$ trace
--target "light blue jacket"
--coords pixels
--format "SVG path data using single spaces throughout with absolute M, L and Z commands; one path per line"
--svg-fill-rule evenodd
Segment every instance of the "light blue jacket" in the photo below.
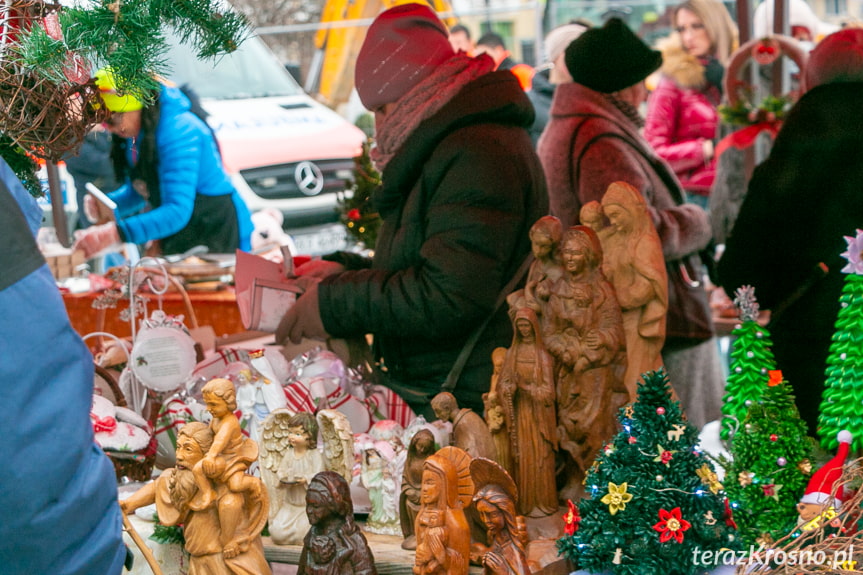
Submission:
M 3 409 L 0 424 L 0 507 L 5 513 L 0 525 L 0 571 L 5 575 L 120 575 L 125 557 L 115 475 L 111 462 L 94 442 L 94 431 L 89 417 L 93 388 L 93 357 L 71 326 L 58 288 L 37 247 L 33 236 L 42 212 L 1 158 L 0 177 L 8 190 L 0 188 L 0 318 L 0 381 Z
M 192 216 L 196 195 L 215 196 L 230 194 L 238 215 L 240 235 L 240 249 L 250 251 L 251 232 L 253 228 L 249 212 L 224 170 L 215 139 L 206 124 L 190 110 L 190 101 L 179 88 L 163 85 L 159 99 L 160 117 L 156 133 L 161 205 L 149 211 L 141 212 L 146 203 L 127 181 L 109 196 L 118 204 L 117 223 L 122 237 L 128 242 L 139 244 L 173 235 L 186 227 Z M 132 159 L 133 141 L 129 140 L 129 165 L 133 165 Z

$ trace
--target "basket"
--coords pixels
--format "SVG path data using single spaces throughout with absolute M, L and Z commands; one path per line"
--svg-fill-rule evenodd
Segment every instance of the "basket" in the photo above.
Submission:
M 59 161 L 65 153 L 75 150 L 92 126 L 105 120 L 109 113 L 101 103 L 99 92 L 92 79 L 81 85 L 72 80 L 50 80 L 37 72 L 14 63 L 13 48 L 18 47 L 16 29 L 27 29 L 56 9 L 56 5 L 34 0 L 17 0 L 0 6 L 0 18 L 4 31 L 0 48 L 0 107 L 4 111 L 0 118 L 0 131 L 8 135 L 20 146 L 34 155 L 47 160 Z M 76 68 L 83 63 L 70 54 L 69 67 Z
M 158 443 L 154 430 L 154 423 L 160 408 L 159 402 L 151 394 L 148 399 L 149 411 L 148 423 L 151 433 L 150 441 L 145 448 L 136 452 L 125 452 L 103 449 L 114 465 L 117 481 L 121 483 L 125 479 L 142 482 L 147 481 L 151 478 L 155 463 Z M 119 407 L 128 407 L 126 399 L 117 381 L 116 372 L 95 364 L 95 372 L 94 385 L 100 387 L 104 396 L 107 387 L 113 397 L 113 403 Z

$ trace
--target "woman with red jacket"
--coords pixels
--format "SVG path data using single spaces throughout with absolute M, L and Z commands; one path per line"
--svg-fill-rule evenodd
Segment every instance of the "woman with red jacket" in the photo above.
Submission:
M 671 165 L 687 195 L 687 200 L 706 208 L 708 196 L 715 176 L 714 140 L 718 123 L 717 107 L 721 98 L 721 84 L 725 62 L 737 45 L 737 30 L 725 6 L 718 0 L 688 0 L 675 9 L 673 17 L 674 33 L 658 44 L 663 56 L 660 81 L 649 100 L 644 135 L 659 156 Z

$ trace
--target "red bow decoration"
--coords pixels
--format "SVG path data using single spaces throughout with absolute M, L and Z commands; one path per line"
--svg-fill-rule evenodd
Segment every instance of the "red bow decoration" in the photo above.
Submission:
M 347 214 L 348 219 L 349 219 L 353 221 L 357 221 L 361 218 L 361 214 L 359 210 L 360 209 L 354 208 L 350 210 L 349 210 Z
M 726 525 L 734 529 L 737 529 L 737 525 L 733 518 L 733 513 L 727 496 L 724 501 L 725 509 L 724 518 Z
M 117 429 L 117 422 L 115 418 L 111 416 L 107 416 L 102 418 L 91 414 L 91 418 L 93 421 L 93 427 L 95 432 L 103 432 L 110 433 Z
M 738 130 L 725 137 L 716 145 L 715 150 L 714 157 L 719 158 L 725 150 L 731 147 L 739 149 L 744 149 L 753 145 L 757 137 L 762 131 L 767 131 L 774 139 L 781 126 L 781 121 L 777 120 L 770 120 L 757 123 Z
M 769 374 L 768 386 L 772 387 L 781 384 L 783 380 L 782 370 L 771 370 L 767 373 Z

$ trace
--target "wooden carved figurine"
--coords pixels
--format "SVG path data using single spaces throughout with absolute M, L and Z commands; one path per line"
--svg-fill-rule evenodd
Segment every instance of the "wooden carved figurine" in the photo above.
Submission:
M 405 539 L 401 545 L 402 549 L 411 550 L 416 549 L 415 520 L 421 506 L 421 491 L 423 468 L 426 458 L 435 452 L 435 441 L 432 432 L 427 429 L 420 429 L 413 436 L 410 441 L 402 476 L 401 491 L 399 502 L 399 512 L 401 528 Z
M 263 422 L 261 436 L 261 475 L 270 497 L 269 531 L 274 543 L 284 545 L 300 545 L 309 527 L 306 512 L 306 493 L 313 476 L 326 469 L 334 469 L 344 476 L 350 474 L 350 468 L 345 469 L 342 454 L 346 451 L 352 455 L 352 445 L 344 446 L 345 440 L 334 436 L 332 431 L 324 431 L 332 426 L 324 414 L 334 410 L 320 410 L 318 417 L 306 412 L 294 414 L 284 408 L 273 412 Z M 319 427 L 325 443 L 323 454 L 317 447 Z M 333 441 L 340 445 L 332 446 Z
M 525 551 L 527 536 L 525 519 L 516 513 L 517 489 L 512 479 L 501 466 L 492 461 L 484 459 L 473 459 L 470 466 L 471 474 L 476 492 L 473 498 L 473 502 L 487 531 L 489 546 L 476 542 L 472 544 L 471 555 L 472 562 L 483 566 L 483 572 L 487 575 L 529 575 L 530 571 Z
M 202 396 L 208 412 L 213 416 L 209 425 L 214 435 L 213 442 L 203 459 L 192 469 L 201 479 L 201 485 L 208 477 L 218 483 L 223 483 L 234 493 L 248 492 L 254 498 L 260 498 L 261 480 L 245 473 L 258 456 L 258 446 L 256 442 L 244 436 L 235 412 L 237 408 L 236 394 L 233 382 L 227 379 L 217 378 L 208 382 L 202 389 Z M 202 490 L 203 505 L 208 505 L 218 497 L 214 490 Z
M 243 491 L 232 490 L 219 479 L 198 474 L 194 471 L 213 445 L 215 435 L 209 426 L 200 422 L 191 422 L 182 427 L 178 433 L 176 453 L 177 467 L 167 469 L 157 478 L 120 503 L 123 512 L 129 514 L 141 507 L 155 503 L 160 522 L 166 525 L 184 525 L 185 549 L 190 555 L 190 573 L 207 573 L 215 575 L 270 574 L 271 570 L 265 558 L 260 534 L 267 521 L 268 495 L 259 484 L 256 497 L 250 489 Z M 208 491 L 216 492 L 215 500 L 203 495 Z
M 492 459 L 496 459 L 496 451 L 493 439 L 486 423 L 480 415 L 467 408 L 459 408 L 455 396 L 448 392 L 440 392 L 432 399 L 431 406 L 439 420 L 452 422 L 452 430 L 450 444 L 464 450 L 472 457 L 482 457 Z
M 665 327 L 668 298 L 668 282 L 661 242 L 648 212 L 644 198 L 636 188 L 624 182 L 615 182 L 609 186 L 602 199 L 601 207 L 595 201 L 585 205 L 581 213 L 600 208 L 610 223 L 598 232 L 603 251 L 603 272 L 613 287 L 622 310 L 623 324 L 626 339 L 627 367 L 624 380 L 632 398 L 635 397 L 637 385 L 642 373 L 662 367 L 661 349 L 665 338 Z
M 306 495 L 306 510 L 311 527 L 305 535 L 297 575 L 377 575 L 373 555 L 363 534 L 353 517 L 354 512 L 349 485 L 346 479 L 334 471 L 324 471 L 315 475 L 309 485 Z
M 462 450 L 449 446 L 425 459 L 421 490 L 421 507 L 416 519 L 415 529 L 417 538 L 416 556 L 413 571 L 415 575 L 467 575 L 469 569 L 470 529 L 463 509 L 471 502 L 473 486 L 469 470 L 470 456 Z
M 513 474 L 513 466 L 510 451 L 510 437 L 506 422 L 504 409 L 498 389 L 499 377 L 503 367 L 507 351 L 503 346 L 493 349 L 492 356 L 493 371 L 489 392 L 483 395 L 486 422 L 494 443 L 497 456 L 496 460 L 508 473 Z
M 557 513 L 558 503 L 555 475 L 555 454 L 557 447 L 554 370 L 553 358 L 544 347 L 537 317 L 531 308 L 522 308 L 517 311 L 513 322 L 514 336 L 512 345 L 507 351 L 498 385 L 498 392 L 503 406 L 510 442 L 510 452 L 513 462 L 514 474 L 519 490 L 519 510 L 524 516 L 541 517 Z
M 561 499 L 578 499 L 583 493 L 582 481 L 598 450 L 616 431 L 616 411 L 629 401 L 629 394 L 623 379 L 626 368 L 625 336 L 623 332 L 621 311 L 612 287 L 602 274 L 602 250 L 596 232 L 584 226 L 575 226 L 565 231 L 561 246 L 561 256 L 566 273 L 550 288 L 548 295 L 548 323 L 544 334 L 546 347 L 556 361 L 556 391 L 558 411 L 558 434 L 561 449 L 567 453 L 566 485 L 561 492 Z
M 559 219 L 553 216 L 544 216 L 535 222 L 529 232 L 533 254 L 535 259 L 530 266 L 524 289 L 512 293 L 507 298 L 511 316 L 518 308 L 527 307 L 533 309 L 541 318 L 543 302 L 537 299 L 537 287 L 544 282 L 553 283 L 562 275 L 562 268 L 558 255 L 559 243 L 562 237 L 562 225 Z

